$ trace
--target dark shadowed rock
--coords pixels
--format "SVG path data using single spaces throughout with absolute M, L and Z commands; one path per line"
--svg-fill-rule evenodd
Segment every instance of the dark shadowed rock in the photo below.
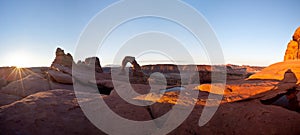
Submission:
M 110 95 L 111 91 L 114 89 L 113 82 L 110 80 L 95 80 L 97 81 L 93 80 L 90 80 L 89 83 L 94 84 L 96 84 L 100 93 L 101 94 Z
M 73 91 L 60 89 L 58 90 L 54 90 L 36 93 L 25 98 L 8 105 L 0 107 L 0 128 L 1 133 L 9 134 L 13 135 L 22 134 L 34 135 L 41 134 L 45 135 L 62 134 L 82 135 L 83 134 L 104 134 L 89 122 L 89 121 L 85 116 L 79 106 L 75 97 L 75 95 Z
M 30 75 L 20 80 L 9 83 L 7 86 L 3 87 L 0 91 L 2 93 L 19 96 L 20 97 L 24 97 L 41 91 L 45 91 L 50 89 L 50 87 L 48 81 L 42 77 L 37 75 Z
M 6 94 L 2 93 L 0 93 L 0 106 L 6 105 L 16 101 L 20 99 L 21 99 L 21 97 L 13 95 Z
M 88 57 L 90 58 L 86 58 L 84 63 L 90 66 L 94 66 L 96 72 L 101 73 L 103 72 L 100 62 L 99 58 L 97 57 Z
M 259 134 L 263 135 L 276 134 L 291 134 L 295 135 L 300 133 L 300 128 L 298 127 L 300 122 L 300 117 L 299 113 L 287 110 L 280 107 L 263 105 L 258 101 L 250 101 L 248 102 L 242 102 L 222 104 L 218 109 L 218 110 L 212 118 L 205 126 L 199 127 L 198 123 L 202 112 L 203 106 L 196 106 L 190 116 L 176 129 L 170 133 L 171 135 L 180 134 L 236 134 Z
M 51 90 L 56 89 L 60 89 L 73 90 L 74 88 L 73 89 L 73 84 L 64 84 L 51 81 L 49 81 L 50 87 Z
M 7 81 L 5 79 L 1 78 L 0 79 L 0 89 L 4 86 L 8 85 L 7 84 Z

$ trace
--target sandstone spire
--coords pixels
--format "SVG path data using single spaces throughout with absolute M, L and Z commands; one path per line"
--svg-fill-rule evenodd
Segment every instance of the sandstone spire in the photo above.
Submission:
M 288 44 L 285 54 L 284 61 L 292 60 L 296 60 L 300 59 L 300 46 L 299 48 L 300 42 L 300 26 L 295 32 L 293 36 L 293 38 Z
M 51 67 L 55 64 L 57 64 L 68 67 L 72 67 L 73 62 L 74 64 L 73 58 L 70 53 L 65 54 L 64 50 L 60 49 L 62 48 L 57 48 L 56 51 L 56 56 L 53 62 L 52 63 Z

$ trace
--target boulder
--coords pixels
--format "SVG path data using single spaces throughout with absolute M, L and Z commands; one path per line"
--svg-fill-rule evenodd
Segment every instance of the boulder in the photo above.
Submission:
M 62 72 L 53 70 L 49 70 L 48 73 L 49 76 L 55 81 L 59 83 L 66 84 L 73 84 L 72 76 L 71 76 L 68 74 L 66 74 Z
M 296 75 L 293 73 L 291 69 L 289 69 L 284 73 L 284 77 L 282 81 L 282 82 L 287 83 L 295 83 L 296 84 L 298 80 L 297 79 Z
M 72 75 L 72 68 L 61 65 L 54 63 L 53 65 L 52 63 L 51 69 L 62 72 L 67 74 Z

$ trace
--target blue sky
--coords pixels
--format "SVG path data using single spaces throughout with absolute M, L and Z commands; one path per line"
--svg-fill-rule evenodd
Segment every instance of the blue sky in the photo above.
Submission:
M 61 47 L 67 52 L 74 53 L 77 41 L 84 28 L 97 13 L 115 1 L 109 0 L 47 0 L 43 1 L 35 0 L 28 0 L 24 1 L 18 0 L 0 0 L 0 66 L 49 66 L 53 60 L 56 47 Z M 214 30 L 218 38 L 224 53 L 226 63 L 237 64 L 241 65 L 245 64 L 250 65 L 261 65 L 265 66 L 277 62 L 282 61 L 286 47 L 295 29 L 300 26 L 300 1 L 296 0 L 253 0 L 249 1 L 233 0 L 183 0 L 188 4 L 198 10 L 206 19 Z M 125 38 L 128 35 L 127 30 L 134 30 L 135 32 L 145 30 L 151 30 L 156 26 L 162 25 L 154 28 L 167 32 L 173 32 L 168 30 L 178 27 L 167 22 L 164 26 L 164 21 L 150 18 L 146 18 L 143 20 L 132 21 L 130 26 L 130 24 L 120 27 L 119 36 L 123 33 Z M 203 48 L 196 49 L 187 43 L 194 44 L 190 37 L 184 41 L 188 50 L 192 50 L 199 63 L 207 64 L 207 59 L 203 53 Z M 103 48 L 99 51 L 99 55 L 102 65 L 112 64 L 112 57 L 109 49 Z M 121 45 L 110 44 L 107 41 L 106 47 L 116 49 Z M 143 64 L 149 64 L 146 56 L 138 59 Z M 159 57 L 154 57 L 153 61 L 160 64 L 159 60 L 164 61 Z M 121 39 L 112 38 L 111 41 L 117 41 Z

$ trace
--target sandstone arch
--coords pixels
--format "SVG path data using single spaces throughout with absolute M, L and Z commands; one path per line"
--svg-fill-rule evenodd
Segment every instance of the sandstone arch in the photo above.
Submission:
M 142 71 L 140 66 L 135 59 L 136 58 L 131 56 L 127 56 L 123 59 L 122 63 L 121 72 L 123 74 L 125 73 L 125 69 L 126 65 L 128 62 L 131 63 L 133 67 L 132 66 L 133 76 L 142 76 L 140 77 L 144 76 L 144 73 Z

